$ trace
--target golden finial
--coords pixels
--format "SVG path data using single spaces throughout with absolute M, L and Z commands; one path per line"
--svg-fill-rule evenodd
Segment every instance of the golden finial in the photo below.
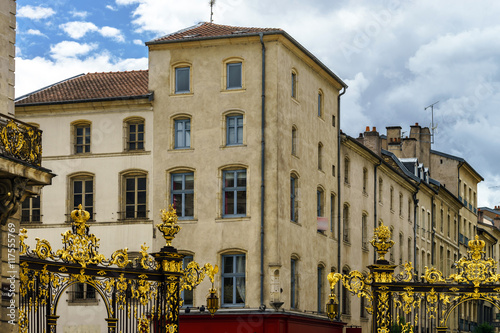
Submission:
M 85 234 L 85 228 L 89 226 L 85 223 L 89 220 L 90 216 L 89 212 L 82 209 L 82 205 L 80 204 L 79 204 L 77 209 L 73 210 L 71 213 L 71 218 L 73 219 L 73 223 L 77 228 L 77 233 L 81 235 Z
M 390 240 L 391 236 L 391 230 L 380 221 L 380 226 L 375 229 L 373 238 L 370 242 L 377 252 L 379 256 L 378 261 L 386 261 L 385 256 L 389 249 L 394 245 L 394 241 Z
M 477 235 L 476 235 L 474 240 L 470 240 L 468 243 L 469 249 L 470 254 L 471 252 L 471 257 L 473 260 L 477 260 L 481 259 L 483 253 L 486 253 L 483 250 L 485 243 L 483 240 L 479 240 L 479 236 Z
M 165 238 L 167 246 L 171 246 L 171 243 L 177 233 L 180 231 L 181 227 L 177 223 L 178 218 L 177 217 L 176 211 L 173 207 L 173 205 L 170 205 L 168 210 L 162 209 L 161 212 L 162 223 L 155 225 L 163 234 L 164 239 Z

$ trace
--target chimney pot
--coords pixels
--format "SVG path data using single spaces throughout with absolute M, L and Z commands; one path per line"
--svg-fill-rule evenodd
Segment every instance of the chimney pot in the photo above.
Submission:
M 376 127 L 373 127 L 372 131 L 375 132 L 376 132 Z
M 415 122 L 415 126 L 419 126 L 419 125 L 418 121 L 416 124 Z
M 365 131 L 368 132 L 370 131 L 370 127 L 368 126 L 367 125 Z

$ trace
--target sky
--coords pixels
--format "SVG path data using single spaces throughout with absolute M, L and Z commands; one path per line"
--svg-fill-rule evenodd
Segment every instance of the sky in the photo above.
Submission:
M 500 2 L 496 0 L 473 1 L 463 0 L 356 0 L 352 1 L 338 0 L 216 0 L 213 12 L 213 23 L 226 25 L 283 29 L 318 58 L 349 86 L 341 101 L 341 129 L 354 138 L 368 126 L 375 127 L 384 135 L 386 126 L 400 126 L 407 136 L 411 125 L 418 123 L 422 126 L 435 127 L 433 149 L 464 158 L 485 180 L 478 185 L 478 206 L 500 206 L 500 20 Z M 209 0 L 17 0 L 16 81 L 16 97 L 82 73 L 148 69 L 146 41 L 210 20 Z M 424 108 L 436 102 L 432 108 Z

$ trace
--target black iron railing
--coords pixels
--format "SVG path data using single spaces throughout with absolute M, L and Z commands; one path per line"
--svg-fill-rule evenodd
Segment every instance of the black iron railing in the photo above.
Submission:
M 0 154 L 4 156 L 25 162 L 37 166 L 41 166 L 42 148 L 42 131 L 33 126 L 3 114 L 0 114 Z

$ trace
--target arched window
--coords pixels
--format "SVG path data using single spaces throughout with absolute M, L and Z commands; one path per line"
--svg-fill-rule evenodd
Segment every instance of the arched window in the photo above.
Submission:
M 183 115 L 178 115 L 173 118 L 173 148 L 177 150 L 183 149 L 187 149 L 191 148 L 191 116 L 186 114 L 181 114 Z
M 290 220 L 297 223 L 298 221 L 299 216 L 298 207 L 298 176 L 294 173 L 293 172 L 290 176 Z
M 342 288 L 341 313 L 344 315 L 350 315 L 351 311 L 350 304 L 350 295 L 351 297 L 349 290 L 348 291 L 342 283 Z M 348 275 L 350 270 L 349 267 L 345 266 L 342 270 L 342 274 L 344 275 Z
M 298 99 L 298 72 L 294 69 L 292 69 L 291 74 L 291 97 L 295 99 Z
M 121 174 L 122 192 L 121 212 L 120 217 L 122 219 L 146 219 L 148 215 L 147 204 L 147 172 L 140 170 L 129 170 Z
M 363 168 L 363 193 L 366 194 L 367 194 L 368 188 L 368 170 L 365 168 Z
M 320 170 L 324 169 L 322 168 L 323 164 L 323 145 L 320 141 L 318 144 L 318 169 Z
M 222 171 L 222 217 L 241 217 L 246 216 L 247 210 L 247 169 L 230 169 Z
M 244 136 L 244 114 L 241 112 L 229 112 L 224 115 L 225 129 L 225 146 L 240 146 L 245 143 Z
M 244 88 L 244 62 L 242 58 L 235 57 L 224 60 L 224 79 L 223 77 L 224 85 L 224 90 L 236 90 Z
M 297 129 L 294 125 L 292 128 L 292 134 L 291 149 L 292 155 L 297 156 Z
M 221 302 L 222 307 L 242 307 L 245 305 L 246 297 L 246 254 L 226 254 L 222 256 L 222 270 L 221 274 L 222 284 L 222 291 Z
M 390 190 L 390 209 L 392 213 L 394 209 L 394 189 L 391 185 Z
M 69 179 L 70 190 L 69 193 L 69 213 L 73 210 L 77 209 L 81 203 L 83 209 L 89 212 L 90 216 L 89 220 L 94 221 L 95 215 L 94 205 L 95 195 L 95 188 L 94 175 L 90 173 L 78 173 L 70 176 Z M 68 221 L 71 222 L 70 214 L 68 214 Z
M 379 203 L 382 203 L 383 201 L 383 182 L 382 178 L 379 178 L 379 182 L 378 195 L 378 199 Z
M 343 238 L 344 242 L 350 242 L 350 211 L 349 213 L 350 208 L 348 204 L 346 202 L 343 207 Z
M 344 183 L 349 184 L 350 182 L 350 161 L 349 157 L 346 156 L 344 159 Z
M 181 220 L 192 219 L 194 218 L 194 170 L 180 170 L 171 173 L 170 200 L 176 210 L 178 218 Z
M 322 116 L 323 118 L 323 103 L 324 105 L 323 96 L 323 91 L 320 89 L 318 92 L 318 99 L 317 104 L 318 102 L 317 109 L 317 116 L 321 118 Z
M 290 289 L 290 308 L 293 309 L 298 309 L 299 307 L 298 282 L 299 278 L 298 273 L 298 258 L 297 256 L 293 256 L 291 257 L 290 266 L 290 284 L 291 282 Z
M 325 275 L 325 268 L 323 264 L 319 264 L 317 268 L 317 312 L 321 313 L 324 312 L 324 284 L 326 276 Z
M 137 151 L 144 150 L 145 138 L 145 125 L 144 118 L 136 117 L 132 117 L 124 120 L 125 144 L 125 150 L 130 151 Z
M 82 154 L 91 152 L 91 122 L 86 120 L 80 120 L 72 123 L 72 128 L 73 136 L 72 134 L 73 152 L 75 154 Z
M 364 213 L 362 215 L 362 248 L 363 250 L 367 250 L 369 249 L 368 244 L 368 226 L 367 215 L 368 214 Z
M 190 63 L 184 62 L 180 62 L 172 65 L 172 76 L 173 80 L 172 85 L 174 94 L 187 94 L 192 92 L 191 83 L 191 73 L 192 67 Z
M 324 195 L 324 190 L 320 187 L 318 187 L 317 190 L 317 216 L 319 217 L 323 217 L 324 215 L 324 200 L 325 202 Z

